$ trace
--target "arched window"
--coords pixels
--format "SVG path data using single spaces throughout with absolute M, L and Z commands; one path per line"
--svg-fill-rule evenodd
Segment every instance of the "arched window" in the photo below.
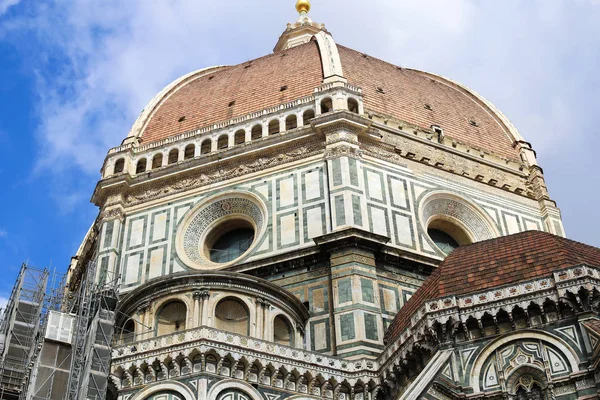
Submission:
M 358 103 L 355 99 L 351 98 L 348 98 L 348 110 L 353 113 L 359 113 L 359 107 Z
M 280 344 L 288 346 L 293 346 L 293 331 L 291 326 L 287 319 L 280 315 L 274 319 L 273 328 L 274 338 L 274 342 Z
M 219 137 L 217 143 L 218 149 L 220 150 L 228 148 L 228 141 L 229 139 L 227 135 L 223 135 Z
M 314 110 L 310 109 L 308 110 L 306 110 L 303 114 L 303 126 L 304 126 L 308 125 L 310 120 L 315 117 L 315 113 Z
M 135 341 L 135 323 L 132 319 L 128 319 L 123 326 L 121 330 L 120 337 L 120 342 L 123 344 L 127 344 L 131 343 Z
M 115 162 L 114 168 L 114 172 L 115 174 L 122 173 L 124 170 L 125 161 L 122 157 Z
M 258 124 L 252 127 L 251 134 L 251 140 L 257 140 L 262 138 L 262 125 Z
M 236 131 L 234 138 L 234 142 L 236 145 L 243 144 L 245 141 L 245 132 L 243 129 L 239 129 L 241 130 Z
M 136 166 L 136 174 L 139 174 L 145 172 L 147 168 L 147 159 L 145 158 L 143 158 L 139 160 Z
M 186 146 L 184 152 L 184 158 L 185 160 L 194 158 L 195 154 L 195 146 L 194 144 L 190 144 Z
M 291 130 L 297 128 L 297 119 L 296 115 L 292 114 L 292 115 L 287 116 L 286 121 L 286 130 Z
M 442 252 L 447 255 L 455 249 L 460 246 L 468 244 L 472 242 L 469 236 L 459 225 L 444 219 L 436 219 L 429 223 L 427 230 L 428 234 L 431 239 Z
M 179 150 L 177 149 L 173 149 L 169 152 L 168 157 L 168 164 L 174 164 L 178 162 L 179 156 Z
M 186 329 L 187 309 L 186 305 L 182 301 L 176 300 L 175 301 L 171 301 L 161 307 L 156 316 L 156 334 L 159 336 L 185 330 Z
M 269 135 L 271 135 L 278 134 L 280 131 L 280 125 L 278 120 L 271 120 L 269 123 L 268 127 L 268 131 Z
M 156 169 L 162 167 L 163 161 L 163 157 L 162 153 L 158 153 L 153 156 L 152 163 L 152 169 Z
M 326 98 L 322 100 L 320 104 L 321 108 L 321 113 L 323 114 L 332 111 L 333 107 L 331 98 Z
M 212 148 L 212 143 L 210 139 L 205 139 L 201 144 L 201 154 L 208 154 L 211 152 Z
M 250 320 L 249 311 L 245 304 L 240 300 L 233 298 L 226 298 L 218 303 L 215 309 L 215 328 L 238 334 L 249 335 Z

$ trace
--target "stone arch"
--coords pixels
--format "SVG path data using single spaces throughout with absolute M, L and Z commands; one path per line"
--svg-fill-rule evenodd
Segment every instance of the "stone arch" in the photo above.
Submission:
M 171 391 L 176 393 L 182 396 L 184 400 L 196 400 L 196 397 L 192 391 L 187 386 L 182 383 L 175 381 L 163 381 L 156 383 L 152 384 L 146 387 L 142 390 L 131 397 L 130 400 L 144 400 L 149 397 L 155 394 L 166 391 Z
M 579 372 L 579 367 L 580 359 L 575 350 L 563 340 L 546 332 L 527 330 L 516 332 L 500 337 L 489 344 L 484 348 L 474 361 L 468 383 L 473 389 L 475 394 L 482 392 L 479 380 L 481 373 L 489 358 L 493 356 L 496 350 L 505 345 L 511 342 L 527 340 L 538 340 L 550 344 L 560 351 L 573 372 Z
M 218 329 L 232 333 L 250 336 L 251 316 L 251 309 L 245 301 L 238 296 L 232 295 L 226 295 L 214 303 L 213 312 L 213 326 Z M 237 323 L 233 322 L 228 323 L 229 319 L 225 318 L 229 315 L 245 318 L 238 321 Z
M 500 233 L 494 221 L 488 216 L 484 210 L 473 202 L 452 192 L 442 191 L 433 191 L 422 196 L 419 200 L 419 215 L 421 223 L 421 228 L 425 235 L 424 235 L 434 246 L 434 243 L 427 234 L 428 228 L 434 228 L 443 231 L 450 236 L 460 245 L 468 244 L 475 242 L 499 237 Z
M 271 320 L 273 339 L 274 342 L 283 345 L 295 347 L 295 332 L 294 325 L 287 315 L 281 313 L 277 313 Z M 286 327 L 288 331 L 286 340 L 286 332 L 284 332 Z
M 529 365 L 525 365 L 516 369 L 509 374 L 506 378 L 506 386 L 510 394 L 513 395 L 515 394 L 519 386 L 519 379 L 524 375 L 531 375 L 535 381 L 535 382 L 539 384 L 542 389 L 546 389 L 548 385 L 546 373 L 540 369 L 534 366 Z
M 192 308 L 188 301 L 182 296 L 168 296 L 163 299 L 157 304 L 155 305 L 153 314 L 154 316 L 153 325 L 155 336 L 159 336 L 163 334 L 169 334 L 178 331 L 183 331 L 189 326 L 188 321 Z M 177 303 L 181 303 L 185 308 L 185 317 L 183 326 L 179 328 L 174 332 L 160 333 L 159 326 L 161 314 L 168 306 Z
M 262 395 L 253 387 L 248 383 L 233 379 L 226 379 L 221 381 L 220 381 L 213 386 L 208 393 L 207 400 L 217 400 L 222 392 L 229 390 L 238 390 L 243 392 L 247 395 L 253 400 L 263 400 Z
M 267 207 L 261 198 L 252 193 L 243 191 L 227 191 L 205 199 L 201 201 L 188 212 L 180 224 L 176 234 L 176 249 L 177 253 L 186 266 L 196 269 L 221 269 L 238 262 L 251 255 L 264 236 L 267 228 Z M 236 259 L 226 262 L 212 262 L 210 258 L 210 247 L 215 239 L 224 234 L 227 230 L 239 226 L 254 229 L 254 237 L 252 242 L 243 254 Z

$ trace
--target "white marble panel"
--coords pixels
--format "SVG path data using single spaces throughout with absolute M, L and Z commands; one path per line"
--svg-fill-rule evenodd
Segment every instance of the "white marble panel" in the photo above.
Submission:
M 398 242 L 409 246 L 413 246 L 413 241 L 411 227 L 411 221 L 409 217 L 399 214 L 395 214 L 395 220 L 398 236 L 397 238 Z
M 294 214 L 290 214 L 281 217 L 280 220 L 281 245 L 288 245 L 296 242 L 297 238 L 296 237 L 296 226 L 295 219 L 296 219 Z
M 167 219 L 167 212 L 163 212 L 154 216 L 154 221 L 152 233 L 152 241 L 162 240 L 166 239 L 167 235 L 166 227 Z
M 306 211 L 307 225 L 307 234 L 309 238 L 312 238 L 320 236 L 324 234 L 323 230 L 322 211 L 320 207 L 316 208 L 313 208 Z
M 306 193 L 305 197 L 307 201 L 309 201 L 320 197 L 321 191 L 321 183 L 319 177 L 320 174 L 318 170 L 311 172 L 305 174 L 305 187 Z
M 384 200 L 381 182 L 381 175 L 370 171 L 367 171 L 368 188 L 369 192 L 368 194 L 370 198 L 382 201 Z
M 279 183 L 280 187 L 279 197 L 280 195 L 279 203 L 280 207 L 285 207 L 293 205 L 295 202 L 295 195 L 294 178 L 290 177 L 286 179 L 282 179 Z

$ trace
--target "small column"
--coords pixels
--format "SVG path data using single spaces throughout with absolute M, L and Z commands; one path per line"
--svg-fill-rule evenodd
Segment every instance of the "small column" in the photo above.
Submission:
M 262 333 L 263 331 L 263 304 L 264 300 L 260 298 L 258 298 L 257 300 L 256 298 L 255 317 L 255 331 L 253 336 L 257 338 L 258 339 L 262 339 L 263 337 Z
M 202 309 L 201 308 L 202 293 L 200 291 L 197 291 L 193 292 L 193 300 L 192 321 L 192 327 L 195 327 L 194 328 L 198 327 Z
M 272 330 L 268 320 L 271 303 L 265 300 L 263 302 L 263 323 L 262 338 L 268 340 L 272 340 Z
M 201 300 L 201 304 L 200 308 L 201 312 L 200 324 L 201 326 L 205 326 L 209 324 L 208 317 L 209 319 L 208 312 L 208 302 L 210 298 L 210 292 L 207 290 L 203 290 L 200 292 Z

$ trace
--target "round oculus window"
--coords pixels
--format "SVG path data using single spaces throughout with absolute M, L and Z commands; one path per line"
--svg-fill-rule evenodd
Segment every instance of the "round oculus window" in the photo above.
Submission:
M 189 266 L 196 269 L 219 269 L 241 261 L 251 253 L 265 229 L 266 207 L 262 201 L 252 194 L 236 192 L 223 194 L 206 200 L 194 208 L 186 217 L 178 229 L 176 243 L 177 255 Z

